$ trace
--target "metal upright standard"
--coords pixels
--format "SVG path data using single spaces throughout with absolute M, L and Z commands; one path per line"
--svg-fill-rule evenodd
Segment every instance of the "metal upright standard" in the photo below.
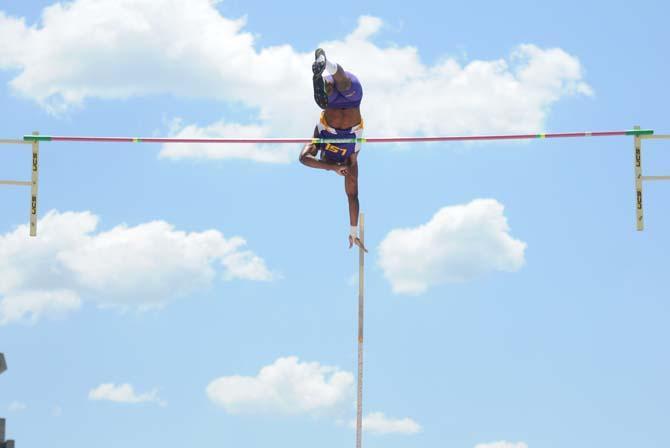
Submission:
M 641 134 L 635 135 L 634 142 L 634 161 L 636 192 L 636 214 L 637 230 L 640 231 L 644 230 L 643 188 L 643 181 L 670 180 L 670 176 L 661 176 L 657 175 L 653 176 L 644 176 L 642 170 L 642 140 L 653 139 L 670 139 L 670 134 Z M 635 126 L 635 130 L 639 129 L 639 126 Z
M 364 325 L 364 261 L 365 253 L 363 249 L 359 247 L 359 290 L 358 313 L 358 370 L 357 393 L 357 408 L 356 431 L 356 448 L 361 448 L 362 442 L 362 415 L 363 409 L 362 405 L 363 397 L 363 369 Z M 364 233 L 364 215 L 362 212 L 359 219 L 360 233 L 361 246 L 365 246 Z
M 31 192 L 29 210 L 30 236 L 35 237 L 37 232 L 38 195 L 39 167 L 39 133 L 33 131 L 32 140 L 3 140 L 0 139 L 0 144 L 6 144 L 21 145 L 30 144 L 32 147 L 31 181 L 4 180 L 0 180 L 0 185 L 31 186 Z

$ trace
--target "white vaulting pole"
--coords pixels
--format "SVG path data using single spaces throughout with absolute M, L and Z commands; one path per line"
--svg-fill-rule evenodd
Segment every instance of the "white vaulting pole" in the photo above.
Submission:
M 357 393 L 357 409 L 356 432 L 356 448 L 361 448 L 362 442 L 362 418 L 363 408 L 362 404 L 363 394 L 363 364 L 364 318 L 364 250 L 359 247 L 359 292 L 358 315 L 358 370 Z M 365 246 L 364 231 L 364 215 L 362 212 L 359 217 L 360 239 L 362 246 Z

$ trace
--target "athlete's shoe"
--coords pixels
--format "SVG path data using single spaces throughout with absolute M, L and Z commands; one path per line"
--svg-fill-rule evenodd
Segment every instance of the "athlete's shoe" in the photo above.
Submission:
M 321 75 L 325 69 L 326 65 L 326 58 L 325 51 L 318 47 L 315 51 L 315 60 L 312 66 L 312 70 L 314 75 Z
M 315 60 L 312 65 L 313 77 L 313 83 L 314 97 L 315 101 L 320 108 L 326 109 L 328 104 L 328 96 L 326 89 L 325 82 L 322 75 L 326 66 L 326 57 L 325 52 L 322 48 L 315 49 Z

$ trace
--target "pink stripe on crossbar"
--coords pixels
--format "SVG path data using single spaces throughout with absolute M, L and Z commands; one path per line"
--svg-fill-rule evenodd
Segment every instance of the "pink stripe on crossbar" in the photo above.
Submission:
M 290 143 L 313 143 L 313 138 L 144 138 L 122 137 L 94 137 L 72 136 L 51 136 L 50 141 L 75 142 L 157 143 L 203 143 L 254 144 L 273 143 L 277 144 Z M 376 137 L 362 139 L 366 143 L 387 143 L 420 142 L 461 141 L 519 140 L 524 139 L 557 138 L 611 136 L 626 136 L 628 131 L 599 131 L 594 132 L 553 133 L 539 134 L 486 135 L 476 136 L 428 136 L 406 137 Z

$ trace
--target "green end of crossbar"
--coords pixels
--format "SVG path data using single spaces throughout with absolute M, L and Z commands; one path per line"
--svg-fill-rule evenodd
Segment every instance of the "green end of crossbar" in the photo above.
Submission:
M 637 129 L 639 130 L 632 130 L 626 131 L 626 135 L 640 136 L 641 135 L 653 135 L 655 131 L 651 130 L 643 130 Z
M 23 138 L 24 141 L 36 142 L 41 141 L 51 141 L 52 137 L 50 136 L 36 135 L 24 135 Z

